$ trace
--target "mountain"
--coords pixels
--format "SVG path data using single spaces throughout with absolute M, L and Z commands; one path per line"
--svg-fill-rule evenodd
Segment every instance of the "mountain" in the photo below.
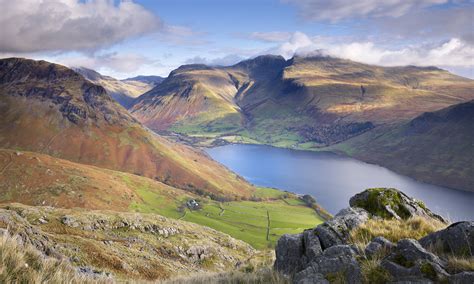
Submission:
M 199 64 L 182 66 L 174 71 L 159 85 L 135 100 L 130 110 L 137 119 L 155 131 L 165 130 L 186 135 L 213 139 L 217 137 L 233 142 L 237 137 L 242 141 L 252 139 L 257 142 L 281 146 L 319 147 L 337 143 L 370 130 L 380 125 L 396 123 L 413 118 L 425 112 L 439 109 L 474 98 L 472 91 L 474 82 L 434 67 L 379 67 L 336 58 L 320 56 L 310 57 L 297 57 L 287 60 L 280 56 L 267 55 L 244 61 L 229 67 L 211 67 Z
M 140 82 L 156 86 L 157 85 L 161 83 L 165 78 L 161 77 L 162 76 L 146 75 L 139 75 L 139 76 L 128 78 L 120 81 L 125 82 Z
M 473 133 L 467 122 L 461 125 L 454 121 L 441 130 L 426 133 L 424 139 L 412 135 L 409 142 L 395 142 L 409 140 L 401 129 L 410 121 L 421 115 L 474 99 L 474 81 L 435 67 L 383 67 L 364 64 L 342 59 L 322 56 L 306 57 L 297 57 L 287 60 L 279 56 L 260 56 L 229 67 L 211 67 L 203 65 L 185 65 L 175 70 L 159 85 L 136 99 L 130 110 L 133 116 L 153 130 L 165 134 L 172 134 L 174 138 L 191 144 L 205 146 L 226 143 L 261 143 L 275 146 L 314 150 L 326 149 L 345 153 L 360 159 L 385 166 L 412 177 L 433 183 L 459 189 L 471 189 L 472 180 L 468 158 L 472 157 L 473 150 L 467 146 L 472 139 L 466 132 Z M 456 142 L 436 143 L 443 133 L 448 135 L 457 130 Z M 437 145 L 432 147 L 423 147 L 423 140 Z
M 140 76 L 123 80 L 118 80 L 109 76 L 105 76 L 91 69 L 83 67 L 74 67 L 73 70 L 82 75 L 87 79 L 97 85 L 104 87 L 109 95 L 120 104 L 124 107 L 127 108 L 131 106 L 133 99 L 148 91 L 158 84 L 162 78 L 157 76 Z
M 43 61 L 38 61 L 16 58 L 0 59 L 0 110 L 2 117 L 0 124 L 0 148 L 24 150 L 46 154 L 76 162 L 140 175 L 160 181 L 168 185 L 216 198 L 248 198 L 252 196 L 255 189 L 244 180 L 212 160 L 203 152 L 171 142 L 147 130 L 114 101 L 101 86 L 96 85 L 72 70 L 62 66 Z
M 367 133 L 355 138 L 351 139 L 340 145 L 336 145 L 334 149 L 371 163 L 380 164 L 403 174 L 411 176 L 423 181 L 444 186 L 470 191 L 474 191 L 474 129 L 474 100 L 451 106 L 435 112 L 426 112 L 408 122 L 398 125 L 380 128 L 375 131 Z

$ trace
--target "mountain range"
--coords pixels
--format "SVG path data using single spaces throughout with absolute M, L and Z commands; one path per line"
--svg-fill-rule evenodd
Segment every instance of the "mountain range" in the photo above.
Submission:
M 52 63 L 19 58 L 0 59 L 0 111 L 3 115 L 0 124 L 0 202 L 8 204 L 17 202 L 32 206 L 49 206 L 65 208 L 83 208 L 91 210 L 111 210 L 141 214 L 153 213 L 210 227 L 245 241 L 256 248 L 263 248 L 273 245 L 282 233 L 297 232 L 324 219 L 296 195 L 271 188 L 256 187 L 210 158 L 204 151 L 171 141 L 149 130 L 129 114 L 126 109 L 113 100 L 104 87 L 95 84 L 72 69 Z M 294 221 L 288 223 L 285 218 L 293 216 Z
M 226 143 L 254 143 L 308 150 L 343 149 L 351 138 L 361 140 L 403 125 L 427 112 L 431 112 L 474 99 L 474 81 L 450 73 L 436 67 L 384 67 L 364 64 L 342 59 L 324 56 L 296 57 L 286 60 L 280 56 L 266 55 L 247 60 L 228 67 L 218 67 L 196 64 L 182 66 L 172 72 L 162 83 L 135 99 L 129 110 L 134 117 L 154 131 L 165 134 L 172 133 L 182 141 L 195 145 L 205 146 Z M 444 145 L 436 148 L 450 158 L 443 160 L 445 174 L 438 177 L 431 169 L 438 167 L 438 159 L 416 155 L 417 149 L 423 147 L 418 139 L 402 153 L 418 161 L 399 166 L 386 160 L 384 155 L 373 147 L 367 147 L 364 155 L 358 155 L 353 151 L 338 151 L 369 162 L 375 162 L 402 173 L 428 182 L 466 190 L 474 190 L 468 173 L 460 175 L 453 174 L 457 161 L 463 160 L 462 156 L 473 158 L 474 151 L 471 147 L 461 150 Z M 473 128 L 466 124 L 467 129 L 457 131 L 457 138 L 466 140 Z M 378 148 L 388 147 L 392 141 L 378 139 L 370 144 L 379 143 Z M 433 143 L 437 141 L 437 135 L 448 135 L 440 130 L 429 134 Z M 434 148 L 428 147 L 424 154 L 428 157 L 436 156 Z M 396 139 L 403 139 L 400 131 Z M 391 150 L 400 149 L 392 145 Z
M 248 183 L 202 153 L 189 147 L 170 142 L 146 129 L 112 99 L 103 87 L 94 84 L 72 70 L 62 66 L 41 61 L 12 58 L 0 60 L 0 89 L 1 101 L 0 110 L 3 115 L 0 125 L 0 147 L 37 152 L 72 161 L 130 173 L 148 177 L 175 187 L 204 192 L 218 196 L 223 195 L 230 197 L 250 197 L 253 187 Z
M 103 75 L 91 69 L 83 67 L 75 67 L 71 68 L 88 80 L 103 87 L 111 97 L 124 107 L 126 108 L 130 107 L 134 99 L 146 92 L 150 90 L 155 86 L 162 82 L 164 78 L 157 76 L 138 76 L 122 80 L 118 80 L 109 76 Z

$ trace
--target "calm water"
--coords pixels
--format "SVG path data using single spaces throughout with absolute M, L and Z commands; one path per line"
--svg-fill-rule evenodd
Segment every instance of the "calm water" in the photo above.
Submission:
M 422 183 L 398 174 L 379 166 L 369 164 L 330 153 L 322 153 L 275 148 L 267 146 L 247 145 L 227 145 L 206 150 L 210 156 L 242 176 L 252 183 L 261 186 L 273 187 L 301 194 L 310 194 L 315 197 L 320 204 L 333 214 L 347 206 L 350 197 L 366 188 L 373 187 L 394 187 L 403 191 L 408 195 L 424 201 L 430 209 L 454 221 L 459 220 L 474 220 L 474 193 L 465 192 Z

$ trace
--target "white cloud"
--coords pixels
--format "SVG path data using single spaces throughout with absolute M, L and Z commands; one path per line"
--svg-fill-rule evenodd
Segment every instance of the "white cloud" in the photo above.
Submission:
M 196 56 L 192 58 L 187 59 L 184 63 L 187 64 L 204 64 L 212 66 L 228 66 L 233 65 L 245 59 L 245 58 L 239 55 L 234 54 L 230 54 L 225 56 L 216 58 L 210 59 L 204 57 Z
M 380 17 L 399 17 L 415 10 L 435 5 L 443 4 L 449 2 L 449 0 L 369 0 L 284 0 L 283 2 L 293 4 L 297 6 L 302 16 L 309 20 L 328 20 L 333 22 L 351 18 Z
M 248 38 L 256 40 L 258 40 L 266 42 L 280 42 L 288 40 L 291 36 L 292 34 L 289 32 L 280 32 L 276 31 L 278 32 L 254 32 L 249 35 L 248 34 Z
M 116 73 L 132 73 L 138 70 L 145 65 L 151 65 L 159 63 L 155 60 L 152 60 L 146 57 L 137 54 L 127 53 L 120 53 L 113 52 L 98 55 L 90 56 L 78 55 L 80 56 L 69 56 L 60 58 L 57 60 L 68 66 L 85 67 L 96 70 L 103 69 L 103 68 L 108 69 Z
M 161 26 L 160 19 L 141 6 L 132 1 L 90 0 L 83 1 L 71 0 L 0 0 L 2 11 L 0 15 L 0 52 L 26 52 L 49 51 L 67 51 L 74 50 L 93 51 L 122 41 L 128 38 L 138 36 L 159 30 Z
M 300 32 L 295 32 L 288 41 L 263 52 L 281 55 L 288 59 L 294 55 L 308 56 L 315 53 L 348 59 L 369 64 L 388 66 L 413 65 L 426 66 L 461 67 L 467 68 L 472 67 L 474 60 L 474 45 L 459 38 L 455 38 L 437 43 L 412 45 L 397 49 L 390 49 L 370 41 L 343 43 L 335 41 L 331 42 L 328 38 L 310 37 L 305 34 Z

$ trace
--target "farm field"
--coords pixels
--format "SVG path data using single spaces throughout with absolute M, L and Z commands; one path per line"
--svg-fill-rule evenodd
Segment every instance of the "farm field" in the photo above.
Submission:
M 262 201 L 241 201 L 221 202 L 200 198 L 196 198 L 202 208 L 198 210 L 190 210 L 184 204 L 192 195 L 171 196 L 162 194 L 163 192 L 144 185 L 138 187 L 137 192 L 143 202 L 131 204 L 130 209 L 135 212 L 154 213 L 169 217 L 204 225 L 228 234 L 235 238 L 245 241 L 255 248 L 260 249 L 273 247 L 280 236 L 286 233 L 298 233 L 322 223 L 323 219 L 312 209 L 308 207 L 294 195 L 273 189 L 259 187 L 254 195 Z

